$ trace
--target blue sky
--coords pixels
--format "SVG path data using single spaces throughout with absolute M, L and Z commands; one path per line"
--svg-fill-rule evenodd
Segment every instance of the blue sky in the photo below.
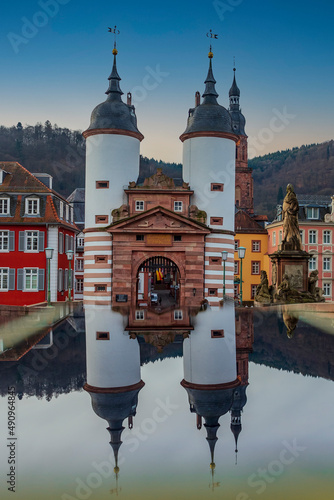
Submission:
M 241 91 L 241 106 L 246 118 L 246 130 L 250 140 L 250 156 L 315 142 L 322 142 L 333 138 L 333 22 L 334 6 L 331 1 L 292 1 L 236 0 L 143 2 L 122 2 L 75 0 L 13 0 L 2 7 L 0 44 L 3 74 L 0 80 L 0 123 L 5 125 L 32 124 L 48 120 L 62 127 L 83 130 L 88 127 L 91 110 L 104 99 L 112 63 L 113 36 L 107 32 L 107 27 L 117 25 L 121 33 L 118 38 L 118 67 L 123 92 L 132 91 L 136 106 L 139 130 L 146 136 L 140 147 L 143 155 L 169 161 L 182 161 L 182 145 L 178 138 L 185 129 L 188 109 L 194 105 L 194 95 L 197 90 L 203 93 L 208 64 L 209 39 L 205 35 L 211 29 L 220 36 L 214 43 L 213 64 L 220 104 L 228 107 L 228 93 L 233 77 L 233 55 L 236 59 L 238 85 Z

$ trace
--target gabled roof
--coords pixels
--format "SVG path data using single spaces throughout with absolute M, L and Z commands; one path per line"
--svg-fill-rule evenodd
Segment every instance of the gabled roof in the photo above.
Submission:
M 267 230 L 265 229 L 259 224 L 243 210 L 239 209 L 235 215 L 235 233 L 258 233 L 267 234 Z
M 60 219 L 56 205 L 59 207 L 59 199 L 63 201 L 67 204 L 67 200 L 56 192 L 48 187 L 25 168 L 17 162 L 0 162 L 0 167 L 5 173 L 2 184 L 0 184 L 0 195 L 8 195 L 11 200 L 11 212 L 9 216 L 1 216 L 0 221 L 1 224 L 11 224 L 16 223 L 43 224 L 47 223 L 54 224 L 60 224 L 71 229 L 77 230 L 78 228 L 73 224 L 64 220 Z M 24 212 L 25 198 L 31 195 L 36 195 L 40 200 L 40 216 L 27 217 Z
M 203 234 L 211 232 L 209 228 L 204 224 L 171 211 L 161 206 L 158 206 L 151 209 L 118 221 L 107 227 L 108 231 L 113 232 L 132 230 L 138 232 L 150 232 L 154 231 L 175 232 L 183 232 L 184 230 L 201 231 Z M 160 214 L 160 220 L 158 217 Z

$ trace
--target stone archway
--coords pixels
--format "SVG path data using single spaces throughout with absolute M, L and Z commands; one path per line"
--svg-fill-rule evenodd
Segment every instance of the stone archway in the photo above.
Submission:
M 146 259 L 138 266 L 136 279 L 137 283 L 136 292 L 136 300 L 138 304 L 143 303 L 150 305 L 161 305 L 162 300 L 165 306 L 175 304 L 180 302 L 181 286 L 181 276 L 179 268 L 173 260 L 163 255 L 155 255 Z M 157 304 L 155 304 L 155 293 L 157 296 Z

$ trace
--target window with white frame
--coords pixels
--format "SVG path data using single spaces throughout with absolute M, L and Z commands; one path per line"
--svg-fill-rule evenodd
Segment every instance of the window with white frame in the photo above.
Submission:
M 276 245 L 276 233 L 274 230 L 273 235 L 273 247 L 277 246 Z
M 5 291 L 9 290 L 8 289 L 8 268 L 0 268 L 0 290 Z
M 330 271 L 331 269 L 331 257 L 323 257 L 323 271 Z
M 260 262 L 258 261 L 253 261 L 252 263 L 251 270 L 251 274 L 257 274 L 255 275 L 260 274 Z
M 325 230 L 323 233 L 323 244 L 330 244 L 331 242 L 331 231 L 329 230 Z
M 25 214 L 28 215 L 39 215 L 40 211 L 40 202 L 39 198 L 35 198 L 31 197 L 32 198 L 26 198 L 25 203 Z
M 316 244 L 317 242 L 317 231 L 315 230 L 309 230 L 309 244 Z
M 83 293 L 83 278 L 77 278 L 76 281 L 76 288 L 75 288 L 77 293 Z
M 300 230 L 300 234 L 301 242 L 304 243 L 304 230 Z
M 310 219 L 319 219 L 319 208 L 312 207 L 308 207 L 307 210 L 307 218 Z
M 84 259 L 82 258 L 78 258 L 76 261 L 76 270 L 79 271 L 83 271 L 84 269 Z
M 1 197 L 0 200 L 0 215 L 9 215 L 10 213 L 10 199 L 7 197 Z
M 66 221 L 69 221 L 69 205 L 66 205 L 65 208 L 65 213 L 66 215 L 65 214 Z
M 70 220 L 72 224 L 74 219 L 73 207 L 70 207 Z
M 8 251 L 9 249 L 9 231 L 0 231 L 0 251 Z
M 331 295 L 331 283 L 324 283 L 323 286 L 323 295 L 326 297 L 330 297 Z
M 253 284 L 251 286 L 251 299 L 255 299 L 254 298 L 256 294 L 257 286 L 259 285 Z
M 282 234 L 282 230 L 279 230 L 279 244 L 283 243 L 282 242 L 282 238 L 283 238 Z
M 64 252 L 64 233 L 59 232 L 58 239 L 58 252 L 61 254 L 65 253 Z
M 177 212 L 182 212 L 183 208 L 183 202 L 181 201 L 174 201 L 174 211 Z
M 136 310 L 135 313 L 135 319 L 138 320 L 144 320 L 144 310 Z
M 82 236 L 78 237 L 77 238 L 77 248 L 83 248 L 84 246 L 84 237 Z
M 144 209 L 144 201 L 138 200 L 135 203 L 135 211 L 143 211 Z
M 33 252 L 38 251 L 38 244 L 39 232 L 37 231 L 26 231 L 26 235 L 25 242 L 26 240 L 25 250 L 29 252 Z
M 63 219 L 64 217 L 64 205 L 63 201 L 60 201 L 60 218 Z
M 174 320 L 182 320 L 183 318 L 183 314 L 182 310 L 174 310 Z
M 38 269 L 25 269 L 24 272 L 24 288 L 26 291 L 33 290 L 38 290 Z
M 260 252 L 261 248 L 261 242 L 258 240 L 253 240 L 252 243 L 252 252 Z
M 311 271 L 316 270 L 317 266 L 317 261 L 315 256 L 311 256 L 309 260 L 309 271 Z

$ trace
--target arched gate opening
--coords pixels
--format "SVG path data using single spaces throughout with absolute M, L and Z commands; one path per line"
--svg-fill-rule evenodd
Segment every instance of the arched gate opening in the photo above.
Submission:
M 153 306 L 160 305 L 167 306 L 179 303 L 180 291 L 180 272 L 178 266 L 169 258 L 161 256 L 153 256 L 144 261 L 138 268 L 137 277 L 137 303 L 146 303 Z

